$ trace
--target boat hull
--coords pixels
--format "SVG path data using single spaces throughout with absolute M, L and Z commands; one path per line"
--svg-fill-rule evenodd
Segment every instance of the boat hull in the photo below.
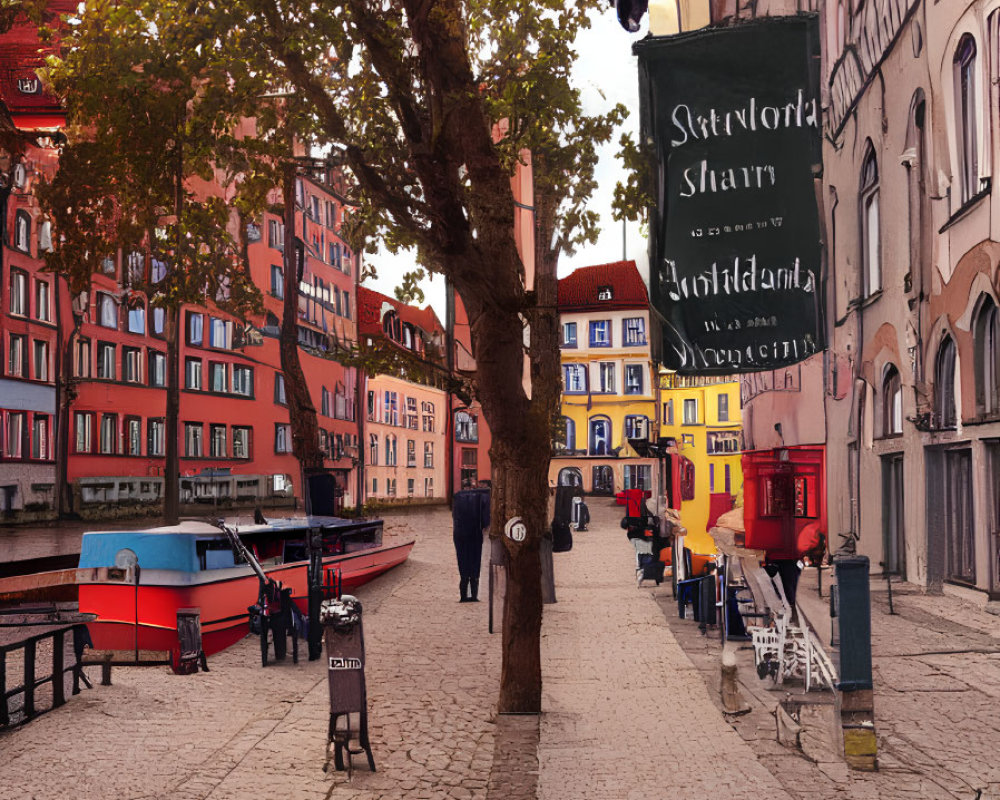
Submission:
M 147 582 L 141 574 L 139 585 L 118 581 L 94 579 L 93 570 L 79 570 L 79 606 L 81 613 L 95 613 L 98 619 L 88 624 L 95 649 L 127 651 L 131 650 L 170 651 L 176 657 L 179 647 L 177 628 L 177 612 L 181 609 L 199 610 L 203 649 L 207 656 L 216 653 L 242 639 L 249 632 L 248 607 L 257 602 L 259 586 L 258 577 L 248 570 L 243 574 L 211 580 L 211 572 L 199 572 L 192 576 L 196 582 L 173 584 Z M 323 558 L 324 569 L 340 568 L 343 591 L 347 593 L 391 569 L 406 560 L 413 545 L 412 541 L 401 544 Z M 303 613 L 307 613 L 308 586 L 307 561 L 264 567 L 268 577 L 291 589 L 293 598 Z

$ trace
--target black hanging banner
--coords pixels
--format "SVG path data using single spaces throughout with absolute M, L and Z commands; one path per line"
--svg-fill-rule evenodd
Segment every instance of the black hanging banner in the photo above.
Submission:
M 819 45 L 816 15 L 800 15 L 666 37 L 649 37 L 633 45 L 639 61 L 643 135 L 655 143 L 659 166 L 658 203 L 650 229 L 650 292 L 652 305 L 662 317 L 664 364 L 682 374 L 727 374 L 774 369 L 800 361 L 823 348 L 821 248 L 814 173 L 820 162 Z

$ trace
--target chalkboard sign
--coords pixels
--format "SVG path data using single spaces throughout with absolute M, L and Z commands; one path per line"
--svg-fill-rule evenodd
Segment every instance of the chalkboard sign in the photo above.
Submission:
M 650 224 L 650 300 L 662 318 L 664 364 L 682 374 L 729 374 L 773 369 L 798 362 L 823 348 L 821 251 L 814 171 L 820 162 L 819 45 L 816 15 L 803 15 L 667 37 L 648 37 L 633 46 L 638 55 L 644 136 L 654 141 L 659 165 L 657 184 L 659 202 Z

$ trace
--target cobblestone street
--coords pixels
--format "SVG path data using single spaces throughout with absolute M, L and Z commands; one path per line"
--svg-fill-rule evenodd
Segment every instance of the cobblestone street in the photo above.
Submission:
M 359 756 L 354 773 L 323 773 L 328 706 L 325 661 L 260 666 L 257 641 L 248 639 L 210 660 L 211 673 L 175 677 L 163 668 L 115 668 L 112 686 L 85 690 L 63 707 L 0 737 L 1 798 L 170 798 L 200 800 L 272 795 L 293 798 L 478 798 L 485 800 L 694 797 L 720 793 L 725 797 L 967 798 L 998 781 L 994 757 L 1000 733 L 986 710 L 1000 691 L 996 618 L 957 600 L 904 593 L 896 597 L 897 617 L 881 613 L 884 597 L 876 594 L 875 634 L 876 700 L 882 771 L 874 775 L 851 773 L 833 760 L 818 764 L 774 741 L 774 717 L 760 709 L 730 725 L 717 705 L 713 680 L 718 671 L 717 640 L 702 638 L 691 621 L 670 620 L 657 602 L 669 588 L 634 587 L 633 554 L 618 524 L 621 509 L 595 499 L 590 530 L 576 535 L 573 551 L 555 556 L 558 603 L 546 607 L 543 634 L 544 713 L 539 717 L 497 717 L 493 712 L 498 687 L 500 637 L 487 633 L 486 569 L 480 603 L 459 604 L 450 514 L 444 509 L 387 517 L 387 534 L 417 537 L 409 562 L 359 591 L 364 607 L 371 736 L 378 773 L 370 774 Z M 965 622 L 942 619 L 941 607 Z

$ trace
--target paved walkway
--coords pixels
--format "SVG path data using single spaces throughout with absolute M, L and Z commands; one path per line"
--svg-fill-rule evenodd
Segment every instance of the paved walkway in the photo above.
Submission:
M 61 798 L 158 798 L 210 800 L 264 796 L 374 800 L 378 798 L 468 798 L 513 800 L 638 799 L 698 796 L 720 789 L 726 798 L 788 797 L 714 706 L 699 675 L 673 638 L 650 592 L 635 590 L 632 553 L 619 526 L 620 508 L 593 501 L 591 531 L 577 534 L 573 552 L 556 555 L 558 604 L 546 607 L 543 634 L 544 715 L 537 717 L 496 717 L 492 712 L 498 689 L 500 636 L 487 633 L 487 603 L 459 604 L 449 512 L 439 509 L 388 518 L 386 532 L 418 539 L 408 563 L 359 591 L 364 605 L 371 735 L 378 772 L 370 775 L 359 757 L 354 775 L 323 773 L 328 704 L 325 662 L 286 663 L 260 668 L 257 640 L 246 640 L 210 660 L 211 672 L 177 677 L 160 668 L 115 668 L 113 687 L 94 687 L 28 725 L 0 736 L 0 798 L 50 800 Z

